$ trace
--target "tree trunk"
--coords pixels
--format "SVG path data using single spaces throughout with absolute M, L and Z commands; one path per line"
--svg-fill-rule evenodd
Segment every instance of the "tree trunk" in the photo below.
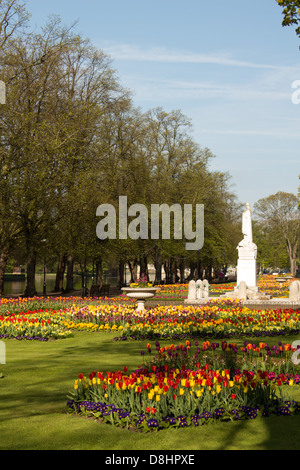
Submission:
M 102 265 L 102 259 L 100 258 L 99 257 L 96 261 L 96 285 L 100 287 L 101 288 L 104 282 L 104 277 Z
M 185 279 L 185 264 L 184 260 L 180 260 L 180 264 L 179 268 L 180 272 L 180 283 L 184 283 Z
M 134 283 L 137 279 L 137 265 L 136 261 L 133 261 L 132 263 L 129 261 L 127 261 L 130 272 L 130 283 Z
M 177 267 L 177 262 L 175 261 L 173 262 L 172 263 L 172 273 L 171 275 L 172 283 L 176 283 L 178 282 Z
M 67 259 L 67 275 L 66 292 L 70 292 L 74 290 L 74 277 L 73 273 L 74 263 L 74 259 L 73 255 L 69 255 Z
M 149 279 L 148 272 L 147 261 L 147 257 L 145 256 L 141 256 L 140 261 L 140 278 L 143 275 L 145 275 L 147 279 L 148 281 Z
M 67 258 L 64 254 L 63 256 L 60 256 L 58 261 L 56 277 L 54 291 L 57 292 L 62 292 L 63 290 L 63 282 L 65 270 L 66 266 Z
M 4 276 L 7 263 L 9 256 L 9 255 L 8 251 L 5 250 L 1 253 L 0 258 L 0 295 L 3 295 L 4 285 Z
M 296 259 L 291 258 L 290 260 L 291 266 L 291 273 L 294 278 L 296 274 Z
M 292 245 L 289 239 L 286 238 L 287 250 L 289 256 L 290 262 L 290 267 L 292 276 L 295 276 L 296 274 L 297 268 L 296 264 L 297 256 L 298 243 L 297 242 Z
M 290 261 L 290 265 L 292 277 L 296 275 L 297 267 L 296 261 L 297 261 L 296 251 L 294 248 L 289 254 Z
M 155 271 L 156 269 L 155 276 L 155 282 L 156 282 L 160 283 L 162 280 L 162 262 L 160 258 L 155 264 Z
M 171 284 L 172 282 L 172 267 L 173 263 L 171 257 L 170 259 L 165 261 L 164 266 L 165 273 L 166 279 L 166 284 Z
M 161 283 L 162 279 L 162 266 L 163 266 L 161 254 L 159 249 L 158 246 L 156 246 L 155 251 L 155 259 L 154 263 L 155 269 L 155 282 L 160 283 Z
M 195 274 L 196 268 L 197 266 L 195 262 L 191 261 L 190 262 L 189 266 L 190 272 L 190 273 L 188 277 L 188 281 L 195 280 L 196 280 L 196 276 Z
M 37 293 L 35 283 L 35 279 L 36 257 L 36 252 L 31 252 L 27 259 L 26 274 L 26 280 L 24 296 L 27 297 L 32 297 L 36 295 Z
M 124 285 L 124 263 L 123 261 L 119 261 L 118 270 L 118 281 L 117 285 L 119 289 L 123 287 Z

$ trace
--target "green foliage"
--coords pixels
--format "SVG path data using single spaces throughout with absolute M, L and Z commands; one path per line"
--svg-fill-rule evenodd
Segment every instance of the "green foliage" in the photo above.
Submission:
M 167 112 L 160 107 L 144 112 L 133 107 L 130 94 L 120 86 L 110 64 L 110 59 L 87 40 L 79 36 L 74 29 L 65 27 L 57 16 L 53 16 L 40 31 L 19 34 L 17 29 L 0 53 L 1 62 L 0 71 L 2 79 L 8 84 L 7 103 L 1 110 L 3 118 L 0 130 L 0 159 L 1 167 L 0 190 L 0 254 L 3 258 L 0 268 L 0 279 L 8 259 L 14 258 L 27 267 L 26 296 L 35 295 L 34 274 L 37 261 L 53 264 L 53 257 L 62 265 L 69 256 L 84 270 L 84 261 L 101 263 L 105 260 L 120 266 L 126 262 L 132 265 L 152 263 L 163 265 L 172 279 L 178 267 L 200 264 L 202 268 L 234 261 L 236 251 L 232 247 L 238 240 L 236 213 L 237 207 L 235 195 L 229 191 L 229 175 L 210 171 L 209 164 L 213 156 L 209 149 L 200 147 L 191 137 L 191 121 L 178 110 Z M 149 240 L 99 240 L 96 236 L 96 208 L 103 203 L 111 203 L 118 209 L 118 196 L 127 196 L 129 205 L 142 202 L 147 208 L 150 215 L 150 204 L 205 204 L 205 244 L 201 253 L 187 252 L 184 240 L 173 240 L 174 225 L 171 220 L 171 240 Z
M 268 242 L 265 237 L 265 244 L 272 245 L 271 252 L 273 252 L 274 260 L 276 259 L 279 265 L 279 259 L 283 260 L 283 246 L 285 246 L 289 259 L 290 268 L 293 275 L 296 273 L 296 261 L 299 254 L 300 240 L 300 221 L 299 198 L 291 193 L 279 192 L 275 194 L 259 200 L 255 205 L 255 213 L 258 220 L 263 234 L 267 236 Z M 264 256 L 267 254 L 265 250 Z
M 300 1 L 298 0 L 276 0 L 279 6 L 283 8 L 282 14 L 284 15 L 283 21 L 282 22 L 282 26 L 286 26 L 297 25 L 299 24 L 300 18 Z M 298 26 L 297 26 L 296 31 L 295 29 L 296 33 L 300 38 L 300 27 Z

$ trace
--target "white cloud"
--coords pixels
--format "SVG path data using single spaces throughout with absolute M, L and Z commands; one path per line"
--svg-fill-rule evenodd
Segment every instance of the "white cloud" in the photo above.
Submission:
M 259 136 L 264 136 L 280 138 L 293 138 L 300 139 L 300 134 L 296 132 L 295 133 L 289 132 L 281 132 L 277 130 L 271 131 L 248 130 L 217 129 L 198 129 L 198 131 L 204 134 L 227 135 L 233 135 L 240 136 L 238 135 Z
M 231 84 L 220 83 L 209 81 L 191 81 L 171 79 L 155 79 L 136 75 L 124 75 L 123 78 L 134 91 L 137 98 L 150 99 L 183 99 L 226 99 L 242 101 L 253 100 L 285 100 L 288 102 L 291 98 L 291 92 L 283 87 L 274 87 L 263 81 L 261 83 Z
M 228 54 L 203 54 L 194 52 L 169 50 L 164 47 L 143 49 L 140 47 L 135 45 L 121 44 L 115 45 L 108 45 L 102 49 L 114 59 L 119 60 L 142 61 L 161 62 L 170 63 L 211 64 L 229 66 L 254 68 L 263 69 L 279 69 L 283 67 L 270 64 L 262 64 L 235 59 Z
M 287 139 L 294 142 L 299 139 L 298 124 L 294 119 L 299 116 L 296 107 L 292 105 L 292 82 L 300 77 L 300 69 L 298 65 L 285 66 L 276 64 L 258 63 L 245 60 L 239 60 L 226 53 L 214 54 L 205 54 L 172 50 L 165 48 L 146 48 L 124 44 L 107 44 L 104 51 L 110 54 L 113 60 L 127 61 L 122 77 L 123 85 L 132 90 L 136 103 L 147 108 L 153 106 L 170 106 L 174 109 L 182 108 L 184 113 L 193 119 L 195 131 L 198 135 L 206 134 L 208 139 L 210 135 L 230 136 L 234 139 L 250 137 L 257 138 L 265 137 L 271 142 L 276 139 Z M 161 74 L 154 68 L 160 64 L 179 64 L 177 71 L 174 66 L 168 78 L 166 66 Z M 200 71 L 195 68 L 191 73 L 187 72 L 188 67 L 180 67 L 180 64 L 206 64 Z M 208 67 L 213 64 L 229 68 L 229 73 L 223 73 L 222 69 L 216 73 L 214 68 Z M 141 65 L 141 61 L 152 62 L 150 72 Z M 273 119 L 277 119 L 279 123 L 274 123 Z M 285 121 L 288 116 L 289 122 Z
M 204 69 L 205 74 L 211 73 L 213 78 L 206 81 L 200 80 L 179 78 L 183 71 L 179 67 L 177 78 L 173 74 L 171 79 L 153 78 L 148 74 L 143 76 L 140 65 L 130 64 L 132 71 L 138 71 L 129 73 L 123 72 L 122 79 L 126 86 L 133 90 L 136 98 L 149 101 L 160 99 L 181 99 L 228 99 L 245 101 L 246 100 L 272 100 L 276 101 L 280 100 L 289 102 L 293 91 L 291 87 L 293 81 L 300 77 L 300 66 L 285 66 L 254 62 L 236 59 L 225 53 L 216 54 L 210 53 L 205 54 L 172 50 L 165 48 L 143 48 L 137 45 L 119 44 L 107 44 L 103 49 L 115 60 L 133 62 L 148 61 L 167 64 L 196 64 L 217 65 L 225 67 L 238 67 L 245 70 L 245 74 L 239 76 L 239 82 L 235 71 L 231 83 L 227 73 L 226 79 L 220 74 L 216 75 L 214 71 L 208 68 Z M 252 76 L 247 69 L 257 70 Z

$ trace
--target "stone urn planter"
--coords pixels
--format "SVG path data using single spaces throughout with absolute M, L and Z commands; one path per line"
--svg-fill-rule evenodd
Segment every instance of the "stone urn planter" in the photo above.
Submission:
M 155 293 L 160 290 L 159 288 L 155 287 L 123 287 L 121 290 L 129 297 L 137 300 L 137 307 L 136 311 L 140 311 L 145 309 L 145 301 L 155 296 Z

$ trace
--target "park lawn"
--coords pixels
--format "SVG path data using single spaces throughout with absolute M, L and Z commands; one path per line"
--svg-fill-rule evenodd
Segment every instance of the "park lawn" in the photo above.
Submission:
M 146 346 L 144 341 L 113 342 L 114 333 L 75 332 L 71 338 L 48 342 L 30 341 L 6 340 L 6 365 L 0 366 L 5 378 L 0 380 L 0 450 L 137 450 L 294 450 L 300 450 L 300 416 L 273 416 L 266 418 L 228 423 L 218 423 L 196 428 L 172 429 L 144 434 L 130 430 L 122 429 L 90 419 L 69 414 L 66 406 L 68 393 L 72 391 L 74 380 L 80 372 L 87 375 L 93 370 L 98 371 L 118 370 L 126 366 L 132 371 L 141 364 L 140 351 Z M 294 398 L 300 400 L 300 393 L 296 385 Z

